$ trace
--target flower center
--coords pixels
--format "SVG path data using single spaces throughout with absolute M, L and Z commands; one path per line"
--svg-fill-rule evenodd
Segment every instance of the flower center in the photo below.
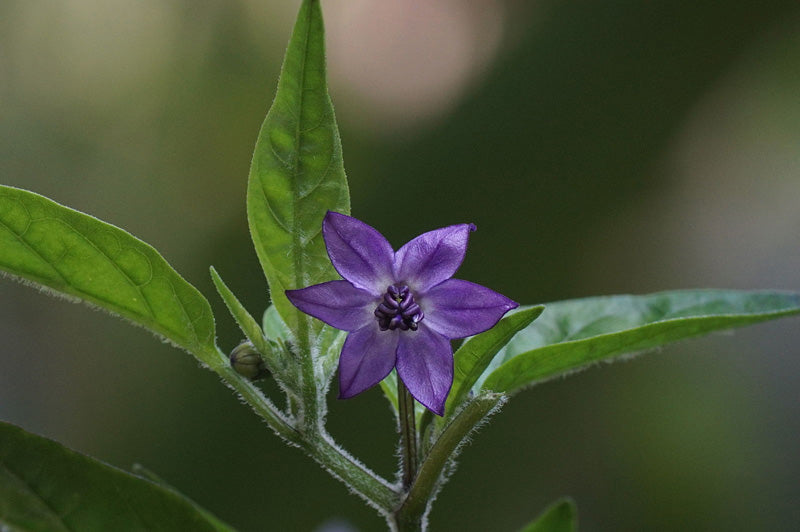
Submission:
M 383 297 L 383 301 L 378 305 L 374 312 L 381 330 L 395 330 L 395 329 L 416 331 L 418 328 L 418 323 L 424 318 L 424 314 L 419 305 L 415 302 L 412 294 L 407 286 L 390 285 Z

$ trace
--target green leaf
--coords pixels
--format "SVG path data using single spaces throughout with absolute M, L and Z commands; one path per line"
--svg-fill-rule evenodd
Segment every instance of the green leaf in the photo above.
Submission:
M 291 338 L 291 334 L 288 328 L 276 309 L 274 305 L 270 305 L 264 313 L 262 321 L 263 330 L 266 336 L 270 338 L 280 339 L 286 341 Z
M 446 403 L 444 417 L 433 416 L 432 413 L 417 403 L 415 406 L 418 428 L 423 437 L 423 443 L 426 447 L 434 434 L 428 434 L 428 427 L 433 420 L 436 434 L 446 425 L 461 405 L 467 401 L 470 390 L 497 353 L 519 331 L 527 326 L 541 314 L 545 307 L 540 305 L 510 313 L 491 329 L 467 339 L 454 354 L 454 381 Z M 398 413 L 396 372 L 392 371 L 380 384 L 396 415 Z
M 534 521 L 521 530 L 521 532 L 577 532 L 577 509 L 573 501 L 569 499 L 563 499 L 551 505 Z
M 640 296 L 622 295 L 573 300 L 547 304 L 546 310 L 538 320 L 517 335 L 496 358 L 482 387 L 490 390 L 511 393 L 550 378 L 580 369 L 598 361 L 617 356 L 645 351 L 678 340 L 800 313 L 800 294 L 791 292 L 716 290 L 685 290 Z
M 55 442 L 26 432 L 20 428 L 0 421 L 0 529 L 51 532 L 75 530 L 153 531 L 228 531 L 233 530 L 174 490 L 107 465 L 68 449 Z
M 506 316 L 491 329 L 467 339 L 454 354 L 454 381 L 446 403 L 445 411 L 448 418 L 461 405 L 478 379 L 495 356 L 518 332 L 531 324 L 546 309 L 542 305 L 523 309 L 512 313 Z
M 251 316 L 224 282 L 212 265 L 210 272 L 212 279 L 217 290 L 240 328 L 247 338 L 262 355 L 272 351 L 271 347 L 268 345 L 261 328 L 256 320 Z
M 208 511 L 203 508 L 193 501 L 184 496 L 173 486 L 157 474 L 138 463 L 134 463 L 131 468 L 131 472 L 136 476 L 160 486 L 165 489 L 173 492 L 183 498 L 188 502 L 208 521 L 216 527 L 216 530 L 223 531 L 230 531 L 234 530 L 221 521 Z
M 312 337 L 323 325 L 301 313 L 290 304 L 284 293 L 286 289 L 301 288 L 336 278 L 336 274 L 327 255 L 321 232 L 322 220 L 328 210 L 349 214 L 349 193 L 343 165 L 340 138 L 327 88 L 323 21 L 319 0 L 304 0 L 286 54 L 274 102 L 265 119 L 258 138 L 251 166 L 247 197 L 248 220 L 256 251 L 269 283 L 271 298 L 278 312 L 290 329 L 300 336 Z
M 315 368 L 315 372 L 318 385 L 320 389 L 326 389 L 331 379 L 338 366 L 338 362 L 342 347 L 348 333 L 324 324 L 314 343 L 315 343 L 321 351 L 315 358 L 317 361 Z
M 210 271 L 215 286 L 238 325 L 247 338 L 261 355 L 272 375 L 285 391 L 293 397 L 297 396 L 301 384 L 297 365 L 286 356 L 287 351 L 285 347 L 284 339 L 276 337 L 272 342 L 264 333 L 256 320 L 251 316 L 224 282 L 215 269 L 211 266 Z
M 0 268 L 13 276 L 64 295 L 74 297 L 130 320 L 194 354 L 204 362 L 213 367 L 221 362 L 215 347 L 215 326 L 209 303 L 196 289 L 182 278 L 152 247 L 120 229 L 28 191 L 0 185 Z
M 315 373 L 319 390 L 326 390 L 331 377 L 337 366 L 343 343 L 347 335 L 345 331 L 336 329 L 324 324 L 318 333 L 317 339 L 313 342 L 314 348 L 324 350 L 314 357 L 316 361 Z M 262 320 L 264 333 L 268 338 L 277 340 L 279 344 L 285 345 L 292 342 L 292 335 L 273 304 L 266 309 Z
M 397 392 L 397 379 L 396 370 L 393 369 L 387 377 L 383 379 L 380 383 L 381 388 L 385 396 L 390 403 L 394 413 L 398 415 L 399 412 Z

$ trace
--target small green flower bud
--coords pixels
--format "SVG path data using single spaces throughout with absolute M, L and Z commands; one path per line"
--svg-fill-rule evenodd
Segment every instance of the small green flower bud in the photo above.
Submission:
M 254 381 L 262 379 L 270 375 L 260 354 L 249 341 L 242 341 L 231 353 L 229 357 L 231 365 L 237 373 L 249 379 Z

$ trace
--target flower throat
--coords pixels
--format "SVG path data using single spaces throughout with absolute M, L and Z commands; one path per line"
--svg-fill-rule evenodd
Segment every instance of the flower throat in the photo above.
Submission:
M 415 302 L 412 294 L 407 286 L 390 285 L 383 297 L 383 301 L 378 305 L 374 312 L 379 324 L 380 330 L 395 330 L 395 329 L 416 331 L 418 328 L 418 323 L 424 318 L 424 314 L 419 305 Z

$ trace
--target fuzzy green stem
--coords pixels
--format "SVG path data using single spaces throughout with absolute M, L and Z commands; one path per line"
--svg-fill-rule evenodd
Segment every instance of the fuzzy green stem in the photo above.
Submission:
M 500 405 L 505 401 L 505 394 L 486 393 L 477 397 L 465 406 L 444 429 L 430 450 L 420 468 L 406 498 L 394 515 L 397 528 L 401 531 L 424 530 L 426 515 L 433 497 L 441 483 L 441 475 L 449 460 L 454 458 L 459 446 L 464 442 L 469 433 Z
M 260 417 L 262 417 L 278 436 L 295 445 L 300 445 L 302 441 L 302 434 L 296 429 L 291 421 L 249 380 L 242 376 L 229 366 L 224 366 L 212 369 L 222 377 L 223 381 L 242 397 Z
M 418 440 L 415 419 L 415 400 L 402 381 L 398 377 L 397 385 L 399 417 L 401 440 L 402 482 L 402 486 L 404 491 L 408 490 L 412 484 L 416 475 L 418 464 Z
M 314 362 L 312 358 L 309 339 L 309 332 L 311 325 L 307 316 L 300 315 L 298 322 L 297 341 L 297 350 L 299 354 L 300 360 L 303 384 L 302 387 L 302 418 L 303 427 L 306 432 L 314 433 L 322 429 L 319 424 L 318 394 L 314 368 Z
M 339 479 L 384 515 L 390 514 L 391 508 L 396 507 L 401 496 L 388 482 L 359 462 L 335 444 L 327 433 L 321 432 L 315 440 L 307 443 L 303 447 L 311 457 L 326 469 L 330 474 Z
M 276 434 L 288 442 L 303 449 L 331 474 L 342 481 L 383 514 L 389 516 L 392 508 L 396 508 L 401 495 L 387 481 L 356 460 L 348 453 L 336 445 L 322 429 L 309 431 L 305 430 L 306 426 L 296 428 L 293 420 L 286 417 L 252 382 L 238 374 L 235 370 L 225 363 L 211 367 L 222 379 L 248 403 L 259 416 L 263 418 Z M 222 359 L 226 360 L 226 356 L 220 352 Z

